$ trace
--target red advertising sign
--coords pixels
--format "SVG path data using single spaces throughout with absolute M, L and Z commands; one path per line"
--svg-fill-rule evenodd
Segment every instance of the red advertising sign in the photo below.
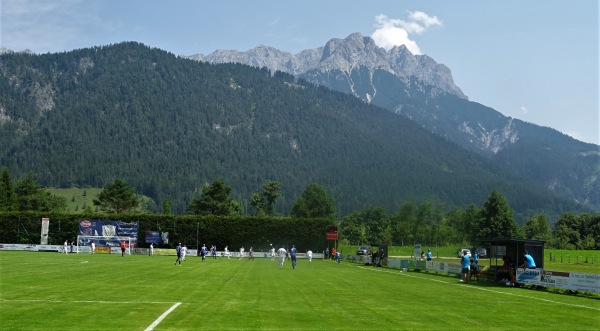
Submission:
M 327 240 L 338 240 L 338 230 L 337 226 L 327 226 L 326 239 Z

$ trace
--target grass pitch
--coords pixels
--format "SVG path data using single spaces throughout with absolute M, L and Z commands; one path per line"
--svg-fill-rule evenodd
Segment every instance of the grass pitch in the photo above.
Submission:
M 279 270 L 276 261 L 259 257 L 254 261 L 220 258 L 203 262 L 197 257 L 188 257 L 181 267 L 174 265 L 175 257 L 169 256 L 112 255 L 104 254 L 93 255 L 2 251 L 0 255 L 0 329 L 5 330 L 329 330 L 476 330 L 597 330 L 600 323 L 600 299 L 505 287 L 485 282 L 460 283 L 456 277 L 369 267 L 356 264 L 317 260 L 299 260 L 297 269 L 293 270 L 289 261 Z

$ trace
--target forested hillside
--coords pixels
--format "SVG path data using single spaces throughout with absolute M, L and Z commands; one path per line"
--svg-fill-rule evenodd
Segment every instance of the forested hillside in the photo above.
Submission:
M 10 53 L 0 55 L 0 166 L 7 166 L 17 178 L 30 171 L 36 173 L 40 184 L 50 187 L 102 187 L 112 179 L 122 178 L 160 205 L 165 198 L 173 199 L 174 212 L 183 214 L 195 191 L 204 184 L 220 177 L 233 187 L 233 196 L 247 206 L 249 198 L 268 180 L 281 181 L 283 194 L 276 207 L 277 212 L 287 214 L 298 195 L 310 182 L 318 183 L 330 192 L 341 215 L 373 205 L 394 209 L 404 201 L 437 200 L 449 206 L 479 205 L 495 188 L 504 194 L 520 220 L 543 210 L 549 215 L 581 210 L 579 205 L 555 196 L 547 190 L 508 174 L 490 161 L 429 133 L 410 120 L 374 106 L 369 106 L 351 96 L 296 80 L 290 75 L 233 64 L 214 65 L 177 57 L 173 54 L 137 43 L 130 42 L 63 53 L 39 55 Z

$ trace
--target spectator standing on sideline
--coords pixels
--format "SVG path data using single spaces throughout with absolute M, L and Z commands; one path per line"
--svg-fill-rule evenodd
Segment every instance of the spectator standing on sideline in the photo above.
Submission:
M 176 248 L 177 258 L 177 260 L 175 262 L 176 266 L 179 262 L 179 266 L 181 266 L 181 263 L 182 247 L 180 242 Z
M 125 251 L 126 249 L 126 245 L 124 241 L 122 241 L 120 247 L 121 247 L 122 257 L 124 257 Z
M 279 260 L 278 268 L 282 268 L 287 254 L 287 252 L 285 248 L 282 247 L 278 250 Z
M 426 259 L 427 261 L 431 261 L 432 259 L 432 254 L 430 249 L 428 249 L 428 251 L 426 255 Z
M 205 244 L 204 243 L 201 249 L 201 253 L 202 261 L 205 261 L 207 252 L 207 249 Z
M 473 255 L 473 259 L 476 264 L 478 264 L 479 257 L 477 251 L 475 251 Z
M 297 254 L 296 256 L 297 251 L 294 244 L 293 246 L 292 244 L 292 248 L 290 250 L 291 260 L 293 269 L 296 269 L 297 261 Z
M 463 254 L 462 258 L 461 259 L 461 268 L 462 268 L 461 272 L 462 278 L 460 281 L 463 282 L 468 283 L 469 278 L 470 258 L 468 255 L 469 254 Z
M 92 255 L 95 254 L 95 244 L 92 240 L 91 245 L 91 253 Z
M 324 260 L 327 260 L 329 257 L 329 250 L 327 247 L 324 251 Z
M 536 269 L 536 265 L 533 258 L 526 249 L 523 253 L 524 261 L 524 262 L 521 266 L 521 268 L 534 269 Z
M 310 263 L 312 260 L 313 252 L 310 250 L 307 251 L 308 262 Z
M 336 253 L 336 249 L 337 248 L 333 247 L 331 253 L 331 258 L 332 260 L 336 258 L 336 255 L 337 251 Z
M 470 274 L 469 281 L 474 275 L 479 281 L 480 273 L 481 273 L 480 269 L 478 265 L 475 261 L 474 259 L 475 258 L 471 259 L 470 270 Z

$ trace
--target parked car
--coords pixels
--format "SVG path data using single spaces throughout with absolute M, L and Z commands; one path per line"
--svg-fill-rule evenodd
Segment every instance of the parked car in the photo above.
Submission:
M 357 250 L 356 255 L 371 255 L 372 251 L 370 246 L 362 246 Z
M 459 258 L 464 256 L 465 255 L 471 256 L 471 252 L 470 249 L 465 248 L 458 250 L 458 256 Z
M 480 247 L 476 249 L 476 253 L 477 253 L 479 258 L 483 258 L 487 257 L 487 249 L 482 247 Z

